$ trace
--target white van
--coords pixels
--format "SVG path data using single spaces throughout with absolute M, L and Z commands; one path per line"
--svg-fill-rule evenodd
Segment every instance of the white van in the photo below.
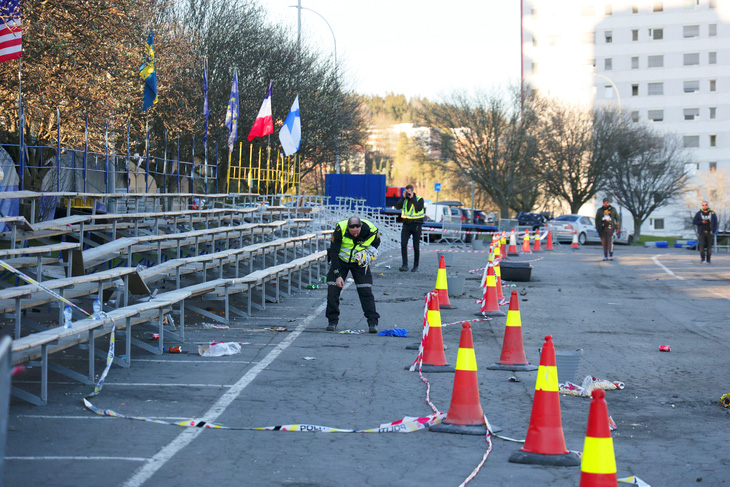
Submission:
M 425 213 L 428 220 L 435 222 L 454 222 L 461 221 L 461 212 L 457 206 L 439 203 L 433 203 L 427 200 L 425 203 Z

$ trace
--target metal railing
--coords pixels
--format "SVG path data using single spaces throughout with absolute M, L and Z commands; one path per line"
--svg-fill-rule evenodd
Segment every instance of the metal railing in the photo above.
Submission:
M 3 485 L 3 479 L 5 451 L 8 422 L 9 403 L 11 383 L 11 361 L 12 339 L 8 336 L 4 336 L 0 342 L 0 487 Z

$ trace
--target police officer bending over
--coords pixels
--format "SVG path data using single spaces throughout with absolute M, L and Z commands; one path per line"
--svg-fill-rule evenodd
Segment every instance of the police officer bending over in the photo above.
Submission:
M 326 314 L 329 324 L 326 331 L 335 331 L 339 320 L 339 296 L 350 271 L 355 282 L 361 305 L 369 327 L 369 333 L 377 333 L 379 315 L 376 310 L 375 301 L 372 289 L 373 280 L 370 265 L 377 257 L 380 240 L 377 227 L 369 221 L 354 216 L 337 224 L 332 237 L 331 245 L 328 251 L 328 260 L 331 266 L 327 275 L 328 290 Z

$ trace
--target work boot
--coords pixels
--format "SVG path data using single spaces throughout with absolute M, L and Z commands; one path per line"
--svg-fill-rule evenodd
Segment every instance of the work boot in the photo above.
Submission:
M 337 327 L 337 323 L 329 323 L 329 324 L 326 328 L 327 331 L 335 331 Z
M 711 260 L 709 256 L 707 259 L 707 264 L 711 264 Z
M 414 266 L 411 270 L 411 272 L 418 272 L 419 268 L 418 270 L 418 266 Z
M 378 333 L 377 325 L 369 325 L 369 333 L 374 334 Z
M 408 271 L 409 269 L 406 263 L 399 268 L 399 271 L 404 272 Z

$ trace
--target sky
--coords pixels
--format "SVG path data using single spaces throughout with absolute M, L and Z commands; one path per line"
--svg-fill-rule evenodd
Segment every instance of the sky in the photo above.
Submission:
M 311 42 L 325 54 L 332 53 L 336 41 L 337 62 L 346 72 L 345 78 L 356 92 L 367 95 L 403 94 L 409 97 L 425 97 L 436 101 L 455 91 L 491 90 L 520 82 L 520 0 L 369 0 L 356 2 L 352 0 L 301 0 L 303 7 L 317 12 L 302 9 L 302 39 Z M 265 0 L 261 3 L 269 10 L 271 20 L 288 28 L 296 35 L 297 25 L 297 9 L 288 6 L 297 4 L 297 0 Z

